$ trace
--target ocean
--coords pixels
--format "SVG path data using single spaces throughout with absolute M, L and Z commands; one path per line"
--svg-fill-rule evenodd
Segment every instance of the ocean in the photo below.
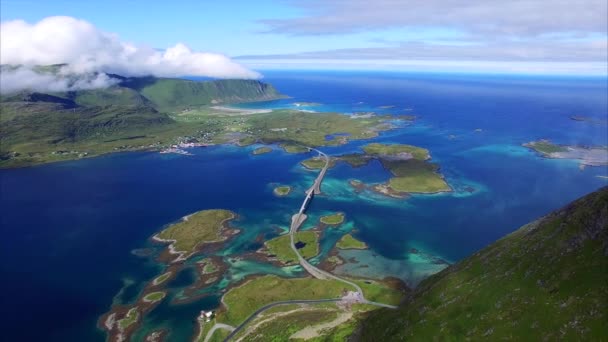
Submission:
M 394 275 L 412 286 L 443 267 L 436 259 L 454 263 L 529 222 L 607 184 L 608 169 L 604 166 L 580 169 L 577 161 L 546 159 L 520 145 L 530 141 L 547 138 L 556 143 L 607 146 L 608 85 L 605 78 L 359 72 L 265 71 L 265 80 L 292 98 L 273 101 L 238 105 L 245 108 L 296 108 L 293 102 L 316 102 L 322 104 L 304 109 L 345 113 L 368 112 L 417 115 L 418 119 L 409 126 L 382 133 L 374 142 L 403 143 L 427 148 L 454 190 L 453 194 L 416 195 L 406 200 L 385 198 L 371 193 L 356 194 L 348 183 L 349 178 L 379 183 L 389 176 L 377 161 L 356 170 L 342 163 L 329 171 L 322 187 L 326 195 L 314 197 L 305 230 L 324 214 L 342 210 L 347 220 L 340 228 L 325 234 L 321 242 L 322 257 L 327 254 L 340 235 L 351 230 L 371 247 L 369 251 L 347 251 L 342 256 L 359 261 L 339 267 L 337 273 L 379 278 Z M 297 192 L 306 188 L 316 175 L 297 164 L 311 155 L 288 154 L 275 147 L 272 153 L 252 157 L 251 152 L 255 147 L 215 146 L 191 149 L 192 156 L 160 154 L 156 152 L 132 152 L 19 169 L 0 170 L 0 204 L 3 235 L 1 253 L 2 332 L 6 340 L 103 341 L 105 336 L 96 326 L 97 319 L 114 304 L 133 301 L 146 283 L 160 273 L 164 267 L 142 253 L 160 249 L 149 242 L 149 237 L 165 225 L 197 210 L 219 208 L 234 210 L 240 216 L 234 224 L 243 232 L 216 254 L 228 259 L 260 247 L 252 241 L 260 234 L 275 236 L 277 228 L 288 229 L 289 219 L 303 198 Z M 248 260 L 232 260 L 223 282 L 202 291 L 208 295 L 186 305 L 173 305 L 167 299 L 148 315 L 136 337 L 140 338 L 157 326 L 171 329 L 169 340 L 180 341 L 192 335 L 197 311 L 217 307 L 222 289 L 248 275 L 266 273 L 288 276 L 303 275 L 292 268 L 282 269 Z M 182 274 L 170 284 L 172 298 L 194 281 L 192 274 Z M 331 156 L 354 151 L 370 141 L 355 141 L 343 146 L 322 149 Z M 272 194 L 273 182 L 294 186 L 295 195 L 278 199 Z M 574 115 L 603 120 L 604 124 L 569 119 Z

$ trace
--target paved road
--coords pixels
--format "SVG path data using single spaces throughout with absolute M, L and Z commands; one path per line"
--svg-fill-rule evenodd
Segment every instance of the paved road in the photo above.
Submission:
M 295 234 L 303 223 L 308 218 L 304 212 L 315 194 L 319 194 L 322 181 L 329 167 L 329 157 L 323 152 L 313 148 L 305 147 L 312 151 L 315 151 L 325 158 L 326 163 L 312 185 L 306 192 L 306 196 L 300 209 L 297 213 L 292 216 L 292 222 L 290 228 L 290 238 L 291 248 L 297 256 L 300 264 L 304 269 L 314 277 L 318 279 L 328 280 L 330 279 L 342 282 L 351 286 L 357 290 L 348 296 L 353 297 L 349 299 L 352 302 L 374 305 L 382 307 L 396 309 L 396 306 L 370 301 L 366 299 L 360 286 L 353 282 L 339 277 L 318 268 L 310 263 L 302 257 L 299 251 L 295 246 Z M 282 301 L 268 304 L 256 311 L 237 327 L 231 333 L 224 341 L 228 341 L 260 313 L 268 309 L 278 305 L 291 304 L 314 303 L 335 302 L 343 300 L 343 298 L 335 299 L 307 300 Z M 207 337 L 211 337 L 208 333 Z
M 282 305 L 293 304 L 314 304 L 330 302 L 338 302 L 342 300 L 342 298 L 337 298 L 335 299 L 331 299 L 309 300 L 300 300 L 282 301 L 268 304 L 261 308 L 257 310 L 231 332 L 229 336 L 227 336 L 224 342 L 228 341 L 238 333 L 243 328 L 258 315 L 262 312 L 276 306 Z M 205 342 L 208 340 L 206 338 Z
M 215 330 L 220 329 L 228 330 L 232 332 L 233 330 L 234 332 L 235 328 L 229 325 L 221 323 L 216 323 L 207 334 L 205 337 L 204 342 L 208 342 L 214 334 Z

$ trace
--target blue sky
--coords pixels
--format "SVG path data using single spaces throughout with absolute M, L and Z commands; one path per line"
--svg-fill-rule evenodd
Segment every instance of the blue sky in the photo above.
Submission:
M 340 68 L 425 69 L 479 71 L 582 73 L 607 73 L 606 0 L 533 0 L 500 2 L 477 0 L 468 1 L 418 0 L 405 1 L 389 0 L 310 0 L 160 1 L 113 0 L 97 1 L 27 1 L 1 0 L 1 21 L 23 20 L 33 25 L 49 16 L 68 16 L 89 22 L 101 31 L 118 35 L 122 41 L 163 49 L 182 43 L 195 51 L 221 53 L 235 58 L 240 63 L 257 68 Z

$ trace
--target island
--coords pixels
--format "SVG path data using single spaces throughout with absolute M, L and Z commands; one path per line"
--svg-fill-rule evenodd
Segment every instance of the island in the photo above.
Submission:
M 326 162 L 324 158 L 320 157 L 316 156 L 318 157 L 313 157 L 300 162 L 300 164 L 309 170 L 319 170 L 325 167 Z M 334 167 L 335 165 L 335 160 L 331 159 L 328 167 L 329 169 Z
M 265 146 L 264 147 L 260 147 L 255 149 L 252 153 L 254 155 L 259 155 L 268 153 L 272 151 L 272 148 Z
M 156 291 L 158 292 L 154 292 L 150 293 L 143 297 L 143 301 L 152 303 L 157 302 L 161 300 L 165 297 L 166 293 L 162 291 Z
M 345 218 L 345 214 L 341 212 L 337 213 L 323 216 L 320 218 L 320 222 L 327 225 L 338 225 L 343 223 Z
M 184 217 L 181 221 L 166 228 L 152 237 L 156 241 L 170 243 L 169 248 L 169 253 L 179 257 L 173 261 L 180 261 L 185 260 L 197 252 L 203 245 L 225 241 L 239 231 L 228 227 L 227 223 L 236 217 L 236 214 L 228 210 L 217 209 L 211 210 L 203 210 Z
M 336 248 L 344 250 L 347 249 L 368 249 L 368 247 L 366 243 L 359 240 L 353 237 L 352 234 L 345 234 L 336 244 Z
M 290 265 L 298 263 L 298 258 L 291 248 L 289 235 L 283 235 L 265 242 L 265 248 L 261 251 L 271 259 L 275 259 L 283 265 Z M 295 234 L 295 245 L 304 259 L 309 259 L 319 254 L 319 234 L 315 231 L 307 230 L 309 231 L 300 231 Z
M 291 187 L 289 186 L 276 186 L 273 191 L 274 195 L 278 196 L 279 197 L 287 196 L 291 191 Z
M 384 184 L 378 184 L 370 186 L 365 186 L 359 181 L 349 183 L 359 191 L 364 187 L 384 195 L 399 198 L 407 198 L 409 193 L 423 193 L 428 194 L 453 191 L 439 172 L 439 165 L 429 162 L 431 158 L 428 150 L 423 148 L 409 145 L 371 143 L 363 147 L 363 153 L 354 153 L 336 157 L 339 160 L 347 163 L 355 167 L 360 167 L 366 165 L 372 160 L 378 160 L 393 176 Z
M 579 160 L 581 167 L 588 166 L 597 166 L 608 165 L 608 147 L 604 146 L 586 147 L 587 146 L 561 145 L 555 144 L 548 140 L 544 139 L 523 144 L 524 146 L 533 150 L 546 158 L 559 159 L 566 159 Z

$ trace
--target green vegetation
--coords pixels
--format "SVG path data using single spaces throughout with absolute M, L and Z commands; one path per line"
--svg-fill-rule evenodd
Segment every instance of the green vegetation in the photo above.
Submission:
M 171 79 L 148 77 L 130 79 L 123 83 L 129 87 L 137 90 L 154 104 L 157 109 L 164 111 L 173 111 L 196 107 L 228 103 L 234 103 L 276 99 L 282 97 L 271 85 L 254 80 L 220 80 L 201 82 L 178 79 Z
M 326 166 L 326 162 L 325 158 L 319 157 L 314 157 L 309 159 L 305 160 L 300 163 L 302 165 L 306 168 L 312 170 L 321 169 Z M 335 166 L 335 160 L 331 158 L 330 157 L 328 168 L 331 168 Z
M 336 247 L 339 249 L 367 249 L 368 247 L 366 243 L 356 239 L 350 234 L 346 234 L 336 243 Z
M 172 274 L 172 272 L 167 272 L 157 277 L 153 280 L 153 285 L 159 285 L 165 282 Z
M 325 140 L 327 135 L 338 134 L 347 134 L 341 138 L 352 140 L 359 139 L 367 139 L 377 136 L 376 127 L 391 118 L 386 116 L 381 116 L 365 119 L 352 119 L 348 116 L 336 113 L 314 113 L 290 110 L 277 110 L 270 113 L 252 115 L 248 118 L 249 132 L 259 137 L 263 143 L 280 143 L 290 147 L 288 152 L 303 152 L 308 150 L 302 146 L 292 151 L 292 145 L 301 145 L 313 147 L 320 146 L 334 146 L 341 143 L 340 139 Z
M 374 159 L 370 156 L 365 154 L 359 153 L 355 153 L 351 154 L 348 154 L 337 157 L 338 160 L 343 161 L 347 163 L 353 167 L 359 167 L 367 165 L 371 159 Z
M 251 153 L 254 155 L 259 155 L 268 153 L 272 151 L 272 148 L 265 146 L 264 147 L 260 147 L 256 149 Z
M 405 297 L 406 293 L 400 290 L 394 288 L 389 285 L 379 281 L 374 280 L 350 279 L 359 285 L 363 291 L 366 298 L 371 301 L 387 304 L 396 305 L 400 304 Z
M 606 301 L 608 297 L 608 259 L 605 254 L 608 243 L 608 227 L 606 223 L 608 208 L 608 187 L 586 196 L 555 212 L 523 227 L 462 261 L 423 281 L 398 310 L 379 310 L 363 323 L 362 341 L 392 340 L 503 340 L 578 340 L 599 341 L 608 339 L 608 312 Z
M 279 301 L 309 299 L 316 299 L 337 298 L 341 297 L 343 292 L 350 290 L 350 286 L 344 284 L 338 281 L 328 280 L 322 280 L 311 278 L 282 278 L 272 275 L 266 275 L 249 281 L 242 285 L 232 289 L 224 295 L 223 300 L 227 307 L 227 311 L 219 313 L 217 319 L 219 322 L 236 325 L 243 321 L 255 311 L 261 307 L 267 304 Z
M 338 225 L 344 222 L 345 214 L 340 212 L 334 214 L 323 216 L 320 218 L 320 222 L 329 225 Z
M 301 310 L 287 314 L 278 318 L 262 324 L 257 327 L 254 331 L 244 336 L 246 341 L 258 341 L 262 342 L 271 341 L 286 341 L 290 340 L 290 336 L 307 327 L 333 321 L 338 316 L 338 312 L 334 310 L 329 310 L 319 309 L 317 310 Z
M 123 318 L 117 322 L 118 324 L 119 329 L 124 331 L 126 329 L 133 324 L 135 324 L 139 318 L 139 312 L 137 308 L 138 307 L 135 307 L 130 309 L 127 313 L 124 318 Z
M 436 164 L 414 159 L 396 161 L 390 160 L 381 160 L 383 166 L 396 176 L 390 179 L 388 184 L 390 188 L 399 192 L 422 193 L 434 193 L 452 190 L 440 174 L 437 172 L 440 167 Z
M 238 141 L 238 145 L 243 147 L 252 145 L 256 143 L 257 141 L 255 137 L 248 136 L 243 138 Z
M 223 329 L 216 329 L 215 331 L 209 340 L 209 342 L 223 342 L 229 336 L 230 332 L 230 331 Z
M 143 299 L 146 302 L 153 302 L 151 303 L 157 302 L 161 300 L 165 297 L 166 293 L 162 291 L 158 291 L 156 292 L 152 292 L 146 295 Z
M 395 177 L 390 178 L 386 185 L 372 187 L 373 190 L 388 194 L 392 193 L 394 197 L 400 197 L 399 194 L 404 193 L 433 193 L 451 191 L 450 187 L 445 181 L 441 174 L 437 173 L 440 167 L 436 164 L 428 162 L 430 155 L 428 150 L 416 146 L 396 144 L 386 144 L 373 143 L 363 146 L 364 154 L 349 154 L 337 157 L 337 159 L 344 161 L 355 167 L 366 165 L 372 159 L 377 159 L 382 163 L 383 167 L 391 172 Z
M 274 195 L 282 197 L 283 196 L 287 196 L 291 191 L 291 187 L 289 186 L 277 186 L 273 191 Z
M 430 158 L 429 151 L 426 149 L 414 146 L 409 145 L 395 144 L 388 144 L 372 143 L 363 147 L 364 152 L 369 155 L 381 155 L 392 156 L 402 154 L 409 154 L 415 159 L 421 160 L 425 160 Z
M 287 143 L 280 144 L 280 147 L 283 148 L 284 151 L 288 153 L 304 153 L 309 152 L 309 149 L 305 147 L 298 145 L 288 143 Z
M 266 242 L 265 245 L 271 255 L 275 255 L 278 260 L 285 264 L 290 264 L 299 262 L 297 256 L 292 249 L 290 243 L 290 238 L 289 234 L 286 234 L 273 239 Z M 308 259 L 316 256 L 319 252 L 318 234 L 313 231 L 298 231 L 295 235 L 296 248 L 299 242 L 305 244 L 299 251 L 303 258 Z
M 197 212 L 186 217 L 181 221 L 170 226 L 156 235 L 159 238 L 165 240 L 174 240 L 173 247 L 175 251 L 187 253 L 194 253 L 201 244 L 221 241 L 225 238 L 221 235 L 227 220 L 234 219 L 235 215 L 232 211 L 218 209 L 212 210 L 205 210 Z
M 566 148 L 559 145 L 554 144 L 547 140 L 541 140 L 539 141 L 531 142 L 523 145 L 525 146 L 543 154 L 549 154 L 559 152 L 564 152 L 568 150 Z
M 88 157 L 110 152 L 147 149 L 156 149 L 183 142 L 213 142 L 224 133 L 232 131 L 238 123 L 230 118 L 209 115 L 199 116 L 197 120 L 191 120 L 193 116 L 183 116 L 181 114 L 201 111 L 209 114 L 208 106 L 218 103 L 229 103 L 272 99 L 281 97 L 272 86 L 257 81 L 241 80 L 223 80 L 199 82 L 174 79 L 161 79 L 152 77 L 126 78 L 114 75 L 119 84 L 108 88 L 47 94 L 26 91 L 0 96 L 0 167 L 17 167 L 50 162 Z M 40 72 L 56 72 L 55 68 L 39 67 Z

